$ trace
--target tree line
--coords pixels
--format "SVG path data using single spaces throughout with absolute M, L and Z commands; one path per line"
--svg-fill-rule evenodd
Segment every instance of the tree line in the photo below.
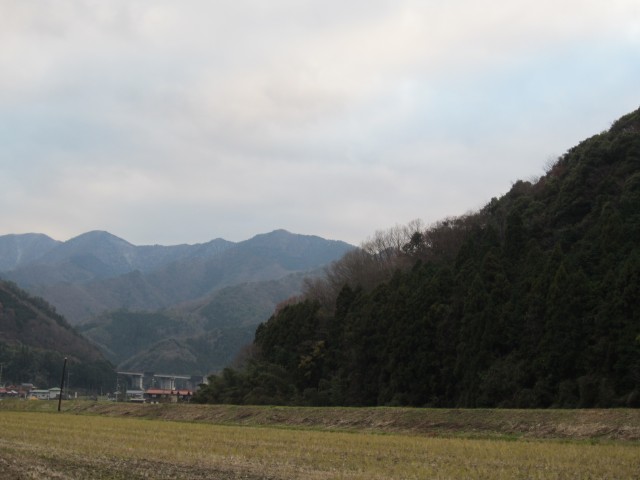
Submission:
M 517 181 L 507 194 L 492 200 L 478 212 L 444 220 L 425 229 L 419 222 L 377 233 L 360 248 L 329 267 L 322 278 L 309 281 L 302 296 L 285 303 L 256 332 L 254 343 L 236 367 L 226 369 L 198 393 L 198 402 L 328 405 L 395 405 L 449 407 L 587 407 L 640 406 L 640 158 L 640 110 L 616 121 L 608 131 L 591 137 L 561 156 L 536 182 Z

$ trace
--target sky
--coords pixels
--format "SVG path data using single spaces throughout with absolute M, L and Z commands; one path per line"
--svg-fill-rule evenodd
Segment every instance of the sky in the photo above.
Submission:
M 278 228 L 358 244 L 380 231 L 420 218 L 426 224 L 478 209 L 506 191 L 519 179 L 530 180 L 544 174 L 545 166 L 580 141 L 606 129 L 621 116 L 640 107 L 640 3 L 636 0 L 450 0 L 446 2 L 427 0 L 268 0 L 0 0 L 0 234 L 39 232 L 61 241 L 91 230 L 106 230 L 137 245 L 199 243 L 220 237 L 237 242 Z

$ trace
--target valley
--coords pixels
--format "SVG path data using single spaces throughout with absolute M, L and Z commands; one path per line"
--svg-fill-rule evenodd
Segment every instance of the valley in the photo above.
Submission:
M 13 282 L 33 296 L 42 297 L 79 332 L 95 344 L 113 365 L 129 370 L 160 371 L 177 374 L 204 375 L 217 371 L 230 364 L 244 345 L 251 343 L 257 325 L 267 320 L 278 304 L 300 293 L 305 279 L 319 275 L 324 267 L 354 248 L 346 243 L 277 230 L 236 243 L 218 239 L 202 244 L 169 246 L 136 246 L 107 232 L 89 232 L 64 242 L 55 241 L 42 234 L 10 235 L 0 236 L 0 264 L 7 270 L 0 272 L 1 280 Z

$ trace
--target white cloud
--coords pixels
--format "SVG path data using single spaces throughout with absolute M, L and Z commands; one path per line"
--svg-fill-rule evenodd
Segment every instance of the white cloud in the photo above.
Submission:
M 549 155 L 558 154 L 637 106 L 640 9 L 636 1 L 459 1 L 448 2 L 398 1 L 313 2 L 296 0 L 244 1 L 42 0 L 0 3 L 0 169 L 3 179 L 2 209 L 20 205 L 4 223 L 4 233 L 34 229 L 64 237 L 90 228 L 119 229 L 118 233 L 134 242 L 203 241 L 218 235 L 237 240 L 263 230 L 281 227 L 358 242 L 380 228 L 422 216 L 427 222 L 477 206 L 506 190 L 514 179 L 538 174 Z M 166 233 L 168 219 L 176 227 Z

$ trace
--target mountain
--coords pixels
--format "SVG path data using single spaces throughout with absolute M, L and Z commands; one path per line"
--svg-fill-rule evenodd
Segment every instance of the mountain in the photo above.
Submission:
M 43 234 L 23 234 L 21 235 L 12 234 L 8 235 L 0 236 L 0 271 L 6 271 L 15 269 L 24 264 L 28 264 L 52 249 L 60 243 Z
M 73 238 L 65 242 L 43 243 L 35 244 L 31 237 L 10 235 L 0 237 L 0 247 L 13 241 L 16 251 L 27 250 L 32 254 L 27 258 L 12 262 L 3 258 L 0 264 L 14 265 L 4 271 L 4 277 L 27 288 L 41 288 L 45 286 L 60 284 L 83 284 L 116 277 L 137 271 L 147 273 L 164 267 L 176 261 L 188 258 L 193 259 L 207 258 L 215 255 L 234 244 L 220 238 L 204 244 L 167 246 L 135 246 L 124 240 L 107 232 L 99 231 L 92 231 Z
M 609 130 L 588 138 L 562 156 L 539 181 L 516 181 L 506 195 L 493 199 L 477 213 L 443 220 L 428 228 L 408 230 L 399 245 L 384 241 L 346 255 L 296 303 L 282 308 L 257 329 L 251 356 L 240 369 L 226 369 L 221 376 L 214 376 L 196 399 L 203 402 L 336 405 L 396 405 L 449 407 L 640 407 L 640 109 L 614 122 Z
M 195 299 L 211 293 L 218 289 L 236 284 L 258 282 L 281 278 L 293 273 L 302 272 L 309 272 L 324 266 L 338 259 L 354 247 L 343 242 L 326 240 L 319 237 L 293 234 L 283 230 L 278 230 L 270 233 L 259 235 L 237 244 L 214 257 L 196 260 L 189 259 L 173 264 L 166 268 L 145 276 L 145 280 L 155 287 L 164 299 L 170 299 L 171 304 Z
M 29 262 L 20 262 L 16 268 L 2 273 L 2 277 L 48 300 L 73 324 L 78 324 L 106 311 L 122 309 L 135 310 L 154 310 L 168 307 L 205 296 L 220 288 L 242 283 L 263 281 L 280 278 L 292 273 L 316 269 L 333 261 L 353 247 L 343 242 L 326 240 L 315 236 L 296 235 L 281 229 L 267 234 L 258 235 L 246 241 L 235 243 L 219 239 L 204 244 L 169 246 L 135 246 L 106 232 L 90 232 L 54 246 Z M 4 237 L 0 237 L 1 246 Z
M 313 274 L 307 273 L 297 273 L 275 280 L 239 284 L 222 288 L 201 299 L 160 311 L 137 311 L 121 310 L 106 312 L 89 322 L 78 326 L 79 331 L 101 348 L 109 360 L 124 370 L 164 371 L 205 375 L 220 370 L 231 363 L 242 347 L 252 341 L 257 325 L 269 317 L 278 303 L 302 291 L 303 280 Z
M 44 387 L 59 385 L 64 356 L 69 357 L 69 370 L 73 377 L 74 388 L 85 388 L 95 391 L 101 388 L 110 389 L 114 387 L 115 375 L 113 366 L 105 360 L 98 348 L 75 330 L 49 305 L 42 299 L 33 297 L 13 284 L 0 281 L 0 362 L 3 366 L 2 381 L 17 384 L 28 382 Z
M 251 341 L 257 325 L 269 317 L 278 303 L 301 292 L 304 277 L 318 275 L 317 271 L 354 248 L 344 242 L 326 240 L 316 236 L 298 235 L 280 229 L 236 243 L 220 239 L 199 245 L 158 246 L 136 246 L 107 232 L 97 231 L 85 233 L 66 242 L 53 242 L 19 262 L 6 261 L 15 268 L 1 274 L 48 301 L 87 337 L 100 347 L 110 361 L 122 368 L 171 371 L 175 373 L 206 374 L 228 365 L 243 346 Z M 24 251 L 27 237 L 11 240 Z M 0 245 L 10 244 L 9 236 L 0 237 Z

